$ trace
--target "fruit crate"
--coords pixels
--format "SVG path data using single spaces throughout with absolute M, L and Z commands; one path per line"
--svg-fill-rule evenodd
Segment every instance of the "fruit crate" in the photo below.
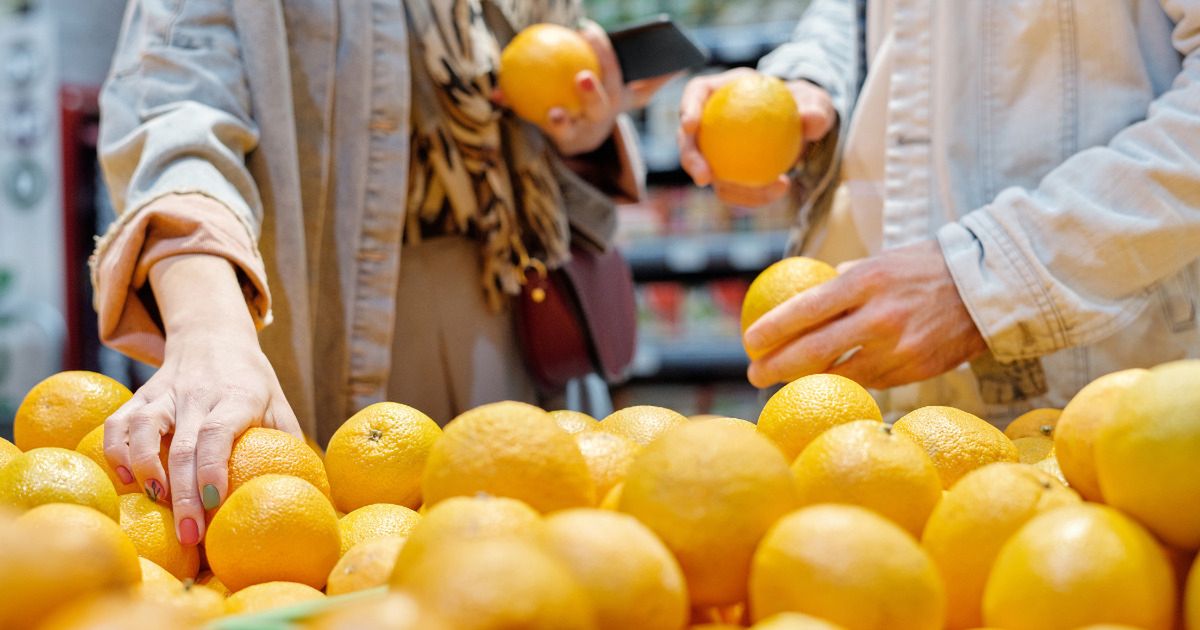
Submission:
M 293 605 L 262 612 L 221 618 L 207 625 L 205 630 L 296 630 L 300 624 L 311 619 L 319 614 L 337 607 L 351 601 L 361 601 L 380 598 L 387 594 L 387 586 L 374 588 Z

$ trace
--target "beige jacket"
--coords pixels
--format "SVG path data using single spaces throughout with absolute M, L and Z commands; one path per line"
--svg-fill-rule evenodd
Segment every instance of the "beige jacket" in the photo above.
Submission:
M 262 0 L 136 0 L 129 4 L 112 71 L 101 96 L 100 158 L 119 219 L 99 242 L 91 264 L 102 341 L 137 359 L 160 364 L 165 341 L 146 279 L 151 265 L 167 256 L 201 252 L 223 256 L 237 267 L 263 346 L 305 431 L 325 438 L 355 410 L 384 398 L 390 370 L 408 169 L 410 128 L 410 70 L 403 0 L 290 0 L 286 3 Z M 615 220 L 611 200 L 560 164 L 559 175 L 576 234 L 606 246 Z M 637 195 L 640 169 L 625 127 L 616 135 L 623 166 L 616 189 Z

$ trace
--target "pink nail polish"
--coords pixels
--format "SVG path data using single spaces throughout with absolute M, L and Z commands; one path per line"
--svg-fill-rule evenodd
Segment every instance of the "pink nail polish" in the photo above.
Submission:
M 190 518 L 185 518 L 179 524 L 179 538 L 181 543 L 186 546 L 193 546 L 199 543 L 199 536 L 198 527 L 195 521 Z
M 116 474 L 123 484 L 129 484 L 133 482 L 134 478 L 130 472 L 126 467 L 122 466 L 118 466 L 115 470 Z

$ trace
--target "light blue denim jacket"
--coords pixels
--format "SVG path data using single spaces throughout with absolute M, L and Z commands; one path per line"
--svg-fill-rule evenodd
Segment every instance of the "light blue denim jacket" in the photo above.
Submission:
M 968 310 L 998 361 L 1017 364 L 1012 375 L 995 366 L 976 370 L 992 413 L 1009 414 L 1034 405 L 1060 406 L 1091 379 L 1111 371 L 1200 354 L 1197 316 L 1200 288 L 1200 0 L 872 0 L 869 10 L 883 12 L 892 47 L 883 150 L 885 164 L 882 248 L 936 237 Z M 802 210 L 795 244 L 798 250 L 831 202 L 846 134 L 866 72 L 876 71 L 867 53 L 866 0 L 815 0 L 789 42 L 762 61 L 761 70 L 786 79 L 809 79 L 829 90 L 841 118 L 841 128 L 819 148 L 800 176 L 812 193 Z M 1044 391 L 1019 384 L 1031 370 L 1045 372 Z

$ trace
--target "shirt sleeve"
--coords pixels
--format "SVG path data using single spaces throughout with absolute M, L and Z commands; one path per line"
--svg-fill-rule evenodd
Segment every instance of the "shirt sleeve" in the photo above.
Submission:
M 156 312 L 151 293 L 144 291 L 148 262 L 175 254 L 203 252 L 224 256 L 237 266 L 255 320 L 261 327 L 271 320 L 266 278 L 256 244 L 262 223 L 262 203 L 244 158 L 258 144 L 258 129 L 251 114 L 249 90 L 241 59 L 241 49 L 230 0 L 136 0 L 129 3 L 111 72 L 100 95 L 101 116 L 99 154 L 102 171 L 119 218 L 98 243 L 91 262 L 96 305 L 105 342 L 140 359 L 155 359 L 153 348 L 143 340 L 161 335 L 152 317 L 142 317 Z
M 993 202 L 940 229 L 937 237 L 960 294 L 995 356 L 1002 361 L 1026 359 L 1101 340 L 1121 330 L 1149 306 L 1155 287 L 1198 259 L 1200 236 L 1200 12 L 1195 3 L 1168 1 L 1162 4 L 1175 25 L 1173 44 L 1184 55 L 1183 68 L 1171 88 L 1152 103 L 1145 118 L 1118 133 L 1108 145 L 1079 152 L 1047 175 L 1035 189 L 1010 188 L 1002 192 Z

